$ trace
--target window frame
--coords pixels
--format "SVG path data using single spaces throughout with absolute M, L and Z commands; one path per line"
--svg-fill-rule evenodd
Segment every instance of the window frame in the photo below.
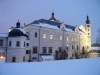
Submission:
M 33 52 L 31 53 L 35 54 L 38 53 L 38 47 L 37 46 L 33 46 Z
M 46 34 L 43 34 L 43 38 L 46 39 Z
M 47 47 L 42 47 L 42 53 L 47 53 Z
M 49 53 L 52 53 L 53 51 L 53 47 L 48 47 Z

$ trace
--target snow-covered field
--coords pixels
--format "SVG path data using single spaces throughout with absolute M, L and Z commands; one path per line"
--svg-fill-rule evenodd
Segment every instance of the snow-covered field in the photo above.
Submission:
M 27 63 L 29 62 L 23 63 L 0 63 L 0 75 L 100 75 L 100 58 L 90 58 L 88 59 L 81 59 L 65 60 L 55 61 L 39 62 L 33 62 Z

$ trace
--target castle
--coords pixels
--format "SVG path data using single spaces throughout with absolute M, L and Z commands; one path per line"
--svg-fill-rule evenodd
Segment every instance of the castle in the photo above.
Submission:
M 85 27 L 82 25 L 78 26 L 74 26 L 66 24 L 65 24 L 62 22 L 61 22 L 54 17 L 54 12 L 52 12 L 51 18 L 49 20 L 43 19 L 36 20 L 26 25 L 20 26 L 20 22 L 19 21 L 16 23 L 16 27 L 12 27 L 10 28 L 8 33 L 4 34 L 0 33 L 0 57 L 5 57 L 6 60 L 4 61 L 9 62 L 19 62 L 36 61 L 41 61 L 46 60 L 46 61 L 59 59 L 63 51 L 63 53 L 67 53 L 67 56 L 64 57 L 70 58 L 74 58 L 77 53 L 78 57 L 83 52 L 89 52 L 91 49 L 91 26 L 90 21 L 88 15 L 86 19 L 86 23 Z

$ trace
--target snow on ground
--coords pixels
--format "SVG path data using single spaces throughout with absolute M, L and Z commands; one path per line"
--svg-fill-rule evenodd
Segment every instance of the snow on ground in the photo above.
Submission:
M 30 62 L 22 63 L 0 63 L 0 75 L 100 75 L 100 58 L 90 58 L 88 59 L 81 59 L 65 60 L 53 61 L 37 62 L 32 62 L 28 63 Z

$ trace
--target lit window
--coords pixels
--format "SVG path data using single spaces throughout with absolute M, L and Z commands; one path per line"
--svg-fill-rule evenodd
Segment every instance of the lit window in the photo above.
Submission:
M 62 36 L 60 36 L 60 40 L 62 40 Z
M 68 37 L 66 37 L 66 41 L 68 41 Z
M 43 38 L 46 38 L 46 34 L 43 34 Z
M 50 39 L 53 39 L 53 35 L 50 35 Z
M 3 40 L 0 40 L 0 46 L 3 46 Z

